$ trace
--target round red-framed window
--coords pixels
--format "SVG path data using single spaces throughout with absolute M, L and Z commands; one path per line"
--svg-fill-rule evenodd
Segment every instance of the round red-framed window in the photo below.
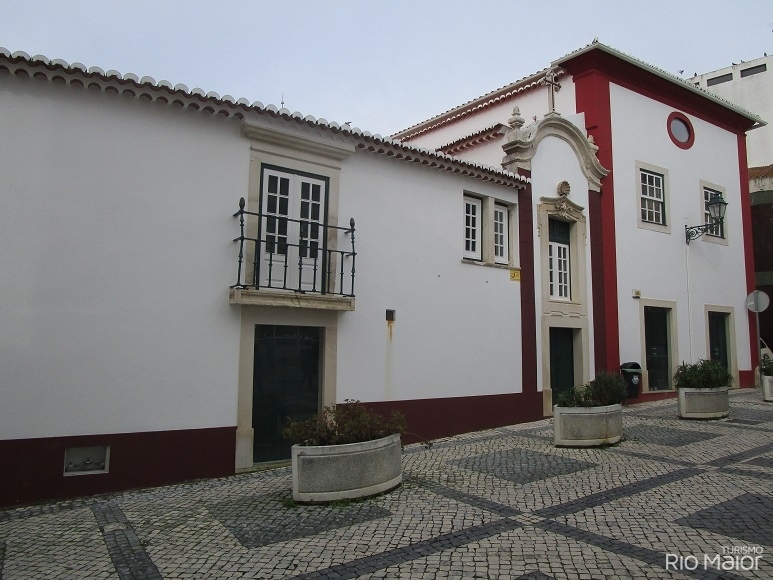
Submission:
M 684 114 L 677 112 L 672 112 L 669 116 L 667 122 L 667 126 L 669 137 L 676 146 L 682 149 L 689 149 L 693 145 L 695 138 L 694 130 L 691 122 Z

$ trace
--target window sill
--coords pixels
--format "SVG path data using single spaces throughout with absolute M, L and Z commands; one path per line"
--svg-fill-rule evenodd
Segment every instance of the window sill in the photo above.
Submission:
M 244 306 L 263 306 L 300 308 L 330 311 L 355 311 L 355 298 L 347 296 L 308 293 L 304 294 L 291 291 L 282 291 L 262 289 L 260 290 L 240 288 L 231 288 L 229 292 L 229 303 Z
M 518 269 L 518 266 L 507 264 L 498 263 L 490 262 L 486 262 L 481 260 L 477 260 L 469 258 L 462 258 L 461 262 L 467 264 L 501 269 L 505 269 L 509 270 L 514 268 Z
M 671 234 L 671 229 L 670 225 L 664 225 L 651 222 L 645 222 L 640 220 L 637 225 L 639 229 L 643 229 L 660 233 Z

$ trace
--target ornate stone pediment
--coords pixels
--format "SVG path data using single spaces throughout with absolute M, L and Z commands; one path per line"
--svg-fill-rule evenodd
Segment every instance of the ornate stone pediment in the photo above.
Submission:
M 509 128 L 505 135 L 506 139 L 503 148 L 505 155 L 502 165 L 504 169 L 515 172 L 519 169 L 531 169 L 531 162 L 542 139 L 552 136 L 562 139 L 570 145 L 577 155 L 581 169 L 588 181 L 589 189 L 600 191 L 601 185 L 600 180 L 610 172 L 600 164 L 596 155 L 598 148 L 590 136 L 586 136 L 577 126 L 563 118 L 559 113 L 549 113 L 543 119 L 524 128 L 525 121 L 516 105 L 508 122 Z
M 584 221 L 583 207 L 575 203 L 563 195 L 559 197 L 540 197 L 540 208 L 552 215 L 555 215 L 568 221 Z

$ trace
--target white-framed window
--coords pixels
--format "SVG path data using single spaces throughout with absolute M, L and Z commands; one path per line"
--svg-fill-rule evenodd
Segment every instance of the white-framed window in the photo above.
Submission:
M 567 301 L 571 300 L 570 248 L 570 235 L 571 223 L 549 218 L 548 271 L 549 295 L 551 299 Z
M 268 287 L 319 291 L 321 287 L 322 264 L 326 258 L 323 252 L 327 187 L 327 178 L 296 171 L 264 165 L 262 169 L 262 190 L 260 230 L 262 241 L 261 245 L 262 261 L 260 268 L 260 284 Z
M 713 223 L 708 210 L 708 203 L 713 195 L 718 195 L 723 198 L 723 192 L 703 185 L 703 202 L 704 224 L 709 225 Z M 724 224 L 717 224 L 719 225 L 714 225 L 706 230 L 706 235 L 724 239 L 725 235 Z
M 494 252 L 495 262 L 501 264 L 509 264 L 509 211 L 508 207 L 500 204 L 495 204 L 494 211 Z
M 482 260 L 482 248 L 481 244 L 482 230 L 482 203 L 480 199 L 467 196 L 464 197 L 465 227 L 465 240 L 464 257 L 476 260 Z
M 643 222 L 664 226 L 666 225 L 666 213 L 664 179 L 664 175 L 651 171 L 640 169 L 640 198 L 641 220 Z
M 637 214 L 637 227 L 661 233 L 671 233 L 671 226 L 669 178 L 668 169 L 636 160 L 635 165 L 635 199 L 634 208 Z

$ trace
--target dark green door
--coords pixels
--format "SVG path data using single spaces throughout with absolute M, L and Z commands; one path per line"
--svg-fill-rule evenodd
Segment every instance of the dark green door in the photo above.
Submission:
M 645 306 L 644 311 L 646 366 L 648 377 L 649 390 L 666 390 L 671 388 L 671 367 L 669 341 L 669 323 L 670 309 L 665 308 Z
M 550 354 L 550 383 L 552 391 L 553 401 L 555 402 L 557 396 L 560 392 L 573 388 L 575 383 L 574 372 L 574 361 L 573 342 L 574 330 L 570 328 L 549 328 Z
M 299 419 L 306 418 L 318 412 L 320 404 L 319 388 L 320 350 L 321 329 L 317 327 L 257 325 L 255 329 L 255 344 L 252 423 L 254 431 L 254 459 L 256 463 L 290 458 L 290 444 L 283 440 L 281 432 L 288 416 Z
M 727 334 L 727 324 L 728 314 L 720 312 L 710 312 L 708 313 L 709 331 L 709 338 L 710 358 L 721 363 L 727 370 L 729 367 L 728 345 Z

